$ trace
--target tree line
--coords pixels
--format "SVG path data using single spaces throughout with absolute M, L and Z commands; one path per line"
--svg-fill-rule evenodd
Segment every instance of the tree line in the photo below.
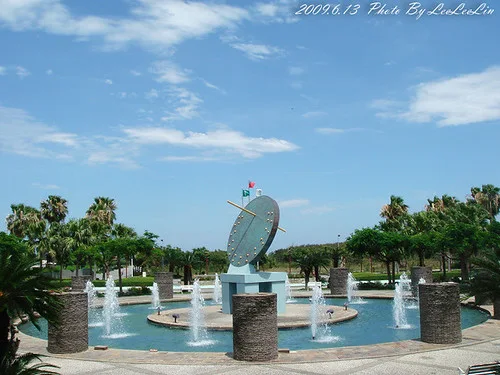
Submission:
M 96 197 L 87 210 L 84 217 L 67 220 L 68 210 L 68 201 L 60 196 L 50 195 L 47 199 L 42 201 L 39 208 L 23 204 L 11 204 L 11 212 L 6 219 L 7 229 L 11 235 L 23 240 L 39 262 L 39 267 L 43 267 L 44 261 L 48 265 L 55 263 L 59 266 L 59 277 L 62 281 L 63 267 L 75 266 L 77 277 L 81 268 L 97 266 L 102 271 L 104 280 L 112 269 L 118 268 L 120 292 L 122 288 L 122 267 L 131 263 L 131 258 L 139 268 L 153 272 L 167 269 L 172 272 L 183 272 L 185 284 L 192 283 L 193 269 L 199 273 L 206 272 L 225 272 L 229 263 L 226 252 L 220 250 L 210 251 L 204 247 L 186 251 L 169 245 L 163 246 L 163 240 L 158 241 L 159 236 L 146 230 L 143 235 L 138 235 L 134 229 L 124 224 L 115 222 L 117 205 L 114 199 L 107 197 Z

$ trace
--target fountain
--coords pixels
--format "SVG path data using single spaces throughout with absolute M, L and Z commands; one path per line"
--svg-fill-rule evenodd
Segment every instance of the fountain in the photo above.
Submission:
M 313 340 L 318 343 L 335 342 L 339 340 L 339 337 L 331 335 L 330 328 L 326 322 L 322 323 L 320 322 L 324 320 L 324 314 L 328 314 L 330 319 L 334 309 L 326 310 L 326 303 L 321 287 L 315 285 L 312 290 L 311 304 L 310 315 L 310 323 L 312 339 Z
M 88 302 L 88 307 L 89 327 L 103 326 L 102 322 L 98 322 L 98 311 L 95 305 L 97 294 L 96 290 L 92 282 L 88 279 L 84 290 L 87 294 Z
M 221 283 L 218 275 L 216 272 L 215 277 L 213 292 L 212 299 L 215 304 L 222 304 L 222 292 Z
M 400 282 L 395 284 L 395 290 L 393 304 L 393 317 L 396 329 L 408 329 L 412 327 L 407 323 L 406 303 L 406 298 L 411 291 L 409 288 L 409 284 L 408 279 L 404 272 L 400 277 Z
M 160 301 L 158 284 L 155 282 L 153 282 L 152 291 L 152 304 L 151 308 L 154 309 L 162 308 L 161 304 L 160 306 Z
M 291 286 L 289 280 L 288 275 L 286 275 L 285 282 L 285 287 L 286 303 L 294 303 L 297 301 L 293 299 L 292 294 Z
M 106 282 L 106 288 L 103 308 L 102 313 L 104 324 L 105 337 L 112 338 L 116 338 L 123 337 L 121 317 L 119 304 L 115 288 L 115 283 L 113 278 L 110 274 Z
M 358 282 L 352 274 L 351 272 L 348 273 L 347 284 L 347 293 L 348 303 L 351 304 L 358 304 L 365 303 L 365 302 L 362 298 L 357 295 L 358 289 Z
M 198 278 L 193 282 L 193 287 L 191 295 L 191 309 L 189 313 L 189 323 L 191 335 L 191 340 L 187 345 L 194 346 L 205 346 L 213 344 L 213 341 L 208 339 L 208 334 L 205 325 L 204 313 L 203 309 L 204 305 L 204 299 L 201 292 L 201 289 Z

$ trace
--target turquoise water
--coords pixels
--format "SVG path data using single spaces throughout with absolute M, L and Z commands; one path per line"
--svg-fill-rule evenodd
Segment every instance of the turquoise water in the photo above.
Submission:
M 294 350 L 364 345 L 420 338 L 418 309 L 408 309 L 408 322 L 412 327 L 408 329 L 395 329 L 392 317 L 392 300 L 378 299 L 366 299 L 366 304 L 354 304 L 350 306 L 359 311 L 358 318 L 329 326 L 328 330 L 314 340 L 311 339 L 311 333 L 310 328 L 279 330 L 279 347 Z M 190 344 L 190 334 L 188 330 L 172 329 L 148 323 L 146 316 L 152 313 L 149 305 L 121 306 L 124 330 L 113 338 L 104 337 L 103 327 L 89 327 L 89 346 L 106 345 L 113 348 L 143 350 L 156 349 L 162 351 L 201 351 L 232 352 L 232 331 L 208 331 L 209 338 L 213 343 L 203 346 L 194 346 Z M 464 307 L 461 314 L 462 328 L 467 328 L 481 323 L 488 319 L 489 315 L 481 311 Z M 20 326 L 21 331 L 29 335 L 47 339 L 47 322 L 41 321 L 42 330 L 38 332 L 32 324 L 27 324 Z M 174 302 L 166 304 L 168 309 L 180 308 L 189 306 L 189 302 Z M 346 299 L 327 299 L 326 304 L 331 305 L 342 306 Z M 309 303 L 308 299 L 298 299 L 298 303 Z M 99 314 L 101 309 L 96 309 Z

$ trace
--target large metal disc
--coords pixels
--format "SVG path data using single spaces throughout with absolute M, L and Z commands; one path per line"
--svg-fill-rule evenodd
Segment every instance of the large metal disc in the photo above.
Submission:
M 240 212 L 233 225 L 228 240 L 227 251 L 230 264 L 236 267 L 241 267 L 247 264 L 256 264 L 260 258 L 264 255 L 270 246 L 275 236 L 279 223 L 279 208 L 277 202 L 267 196 L 260 196 L 253 200 L 244 208 L 256 214 L 256 216 L 244 211 Z

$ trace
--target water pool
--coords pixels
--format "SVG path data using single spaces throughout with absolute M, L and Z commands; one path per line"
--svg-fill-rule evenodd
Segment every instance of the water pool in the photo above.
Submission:
M 293 350 L 316 349 L 335 347 L 365 345 L 413 339 L 418 339 L 420 334 L 418 309 L 407 309 L 408 324 L 412 327 L 408 329 L 396 329 L 394 323 L 392 315 L 393 301 L 388 299 L 366 299 L 364 304 L 352 304 L 351 307 L 359 311 L 358 317 L 352 320 L 331 325 L 326 332 L 315 340 L 311 339 L 311 332 L 309 328 L 279 330 L 279 347 Z M 190 331 L 181 329 L 173 329 L 148 323 L 146 316 L 154 312 L 147 303 L 142 305 L 121 306 L 121 311 L 123 326 L 122 331 L 111 338 L 105 336 L 103 327 L 89 327 L 89 346 L 106 345 L 112 348 L 142 350 L 156 349 L 162 351 L 195 351 L 232 352 L 232 331 L 209 331 L 208 335 L 213 344 L 200 346 L 190 344 Z M 488 319 L 489 314 L 479 310 L 463 307 L 461 315 L 462 329 L 470 327 L 481 323 Z M 43 330 L 39 331 L 31 324 L 24 324 L 19 327 L 22 332 L 40 338 L 47 339 L 47 325 L 45 321 L 40 321 Z M 169 309 L 188 307 L 190 302 L 172 302 L 165 305 Z M 327 298 L 327 305 L 343 306 L 346 299 Z M 297 303 L 309 304 L 308 298 L 298 299 Z M 96 309 L 99 314 L 101 309 Z

